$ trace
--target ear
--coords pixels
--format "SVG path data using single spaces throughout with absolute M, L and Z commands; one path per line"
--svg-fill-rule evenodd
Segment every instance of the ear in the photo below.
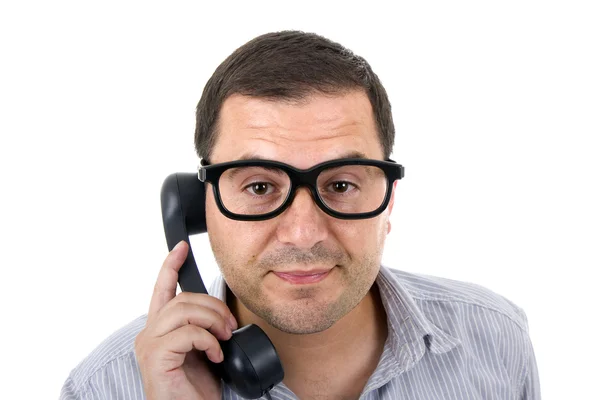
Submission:
M 391 215 L 394 204 L 396 187 L 398 180 L 395 180 L 393 184 L 391 196 L 390 201 L 387 208 L 387 216 L 388 218 L 387 223 L 388 227 L 387 232 L 389 234 L 391 230 L 391 223 L 389 218 Z

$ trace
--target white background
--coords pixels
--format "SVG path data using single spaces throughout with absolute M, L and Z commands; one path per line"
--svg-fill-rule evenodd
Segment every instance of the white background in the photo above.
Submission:
M 56 398 L 71 369 L 108 335 L 147 310 L 156 275 L 167 252 L 160 214 L 159 192 L 164 177 L 175 171 L 193 172 L 198 163 L 193 147 L 194 111 L 204 85 L 218 64 L 236 48 L 261 33 L 293 28 L 315 32 L 340 42 L 367 59 L 385 84 L 393 106 L 397 135 L 394 159 L 406 166 L 406 178 L 400 182 L 384 261 L 395 268 L 476 282 L 509 298 L 527 311 L 545 399 L 584 399 L 597 395 L 598 366 L 597 273 L 600 266 L 599 160 L 600 108 L 600 12 L 595 1 L 498 1 L 406 2 L 392 6 L 376 3 L 286 2 L 225 4 L 194 2 L 71 1 L 16 1 L 0 7 L 0 165 L 1 183 L 0 398 Z M 191 244 L 207 281 L 217 272 L 206 237 L 194 237 Z

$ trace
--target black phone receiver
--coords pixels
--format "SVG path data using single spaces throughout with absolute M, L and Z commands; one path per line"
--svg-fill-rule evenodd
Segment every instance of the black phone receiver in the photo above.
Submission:
M 257 399 L 265 394 L 284 379 L 284 371 L 277 353 L 271 341 L 260 327 L 251 324 L 234 331 L 230 340 L 220 342 L 224 357 L 224 361 L 220 363 L 211 363 L 224 382 L 241 396 L 250 399 Z M 189 235 L 207 232 L 205 214 L 205 192 L 204 183 L 199 180 L 196 173 L 173 173 L 166 178 L 161 189 L 161 202 L 163 223 L 169 252 L 183 239 L 188 243 L 189 248 L 187 257 L 179 272 L 178 281 L 182 291 L 208 294 L 200 275 L 190 246 Z

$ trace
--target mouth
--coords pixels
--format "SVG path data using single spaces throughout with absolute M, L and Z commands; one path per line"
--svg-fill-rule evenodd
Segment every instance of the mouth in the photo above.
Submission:
M 310 284 L 317 283 L 325 279 L 330 273 L 334 269 L 314 269 L 316 270 L 300 271 L 301 270 L 295 271 L 282 272 L 272 271 L 276 276 L 285 281 L 292 284 Z

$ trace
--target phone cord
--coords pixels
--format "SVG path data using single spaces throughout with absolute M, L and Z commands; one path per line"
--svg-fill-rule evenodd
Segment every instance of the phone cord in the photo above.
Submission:
M 272 400 L 272 398 L 269 391 L 268 390 L 265 394 L 265 395 L 267 399 L 268 400 Z

